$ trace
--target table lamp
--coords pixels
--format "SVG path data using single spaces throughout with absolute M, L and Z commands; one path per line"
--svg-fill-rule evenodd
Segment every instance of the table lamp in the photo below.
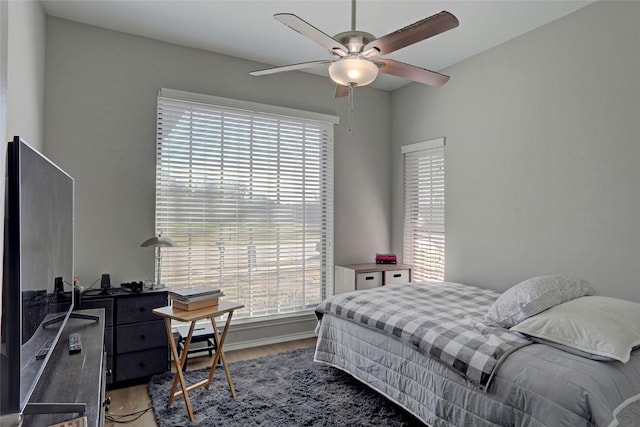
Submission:
M 141 247 L 154 247 L 156 251 L 155 257 L 156 261 L 156 280 L 155 285 L 162 288 L 161 279 L 161 247 L 173 247 L 177 246 L 174 240 L 167 237 L 163 237 L 160 232 L 159 236 L 154 236 L 144 241 L 141 245 Z

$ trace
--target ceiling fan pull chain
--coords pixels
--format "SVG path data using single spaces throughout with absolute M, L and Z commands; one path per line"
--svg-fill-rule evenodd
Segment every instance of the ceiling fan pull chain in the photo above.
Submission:
M 354 105 L 354 85 L 349 83 L 348 88 L 348 132 L 353 134 Z

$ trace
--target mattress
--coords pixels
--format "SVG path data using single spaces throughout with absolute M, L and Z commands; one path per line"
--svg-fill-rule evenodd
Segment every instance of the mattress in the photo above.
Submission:
M 501 327 L 488 326 L 483 320 L 487 309 L 499 296 L 499 292 L 451 282 L 426 282 L 418 284 L 399 284 L 336 295 L 325 299 L 314 309 L 319 318 L 328 313 L 357 323 L 397 339 L 440 361 L 483 388 L 488 385 L 496 368 L 504 357 L 519 347 L 532 344 L 524 336 Z
M 324 314 L 316 329 L 318 337 L 314 360 L 343 370 L 401 406 L 430 426 L 613 426 L 617 424 L 614 415 L 624 404 L 637 398 L 640 393 L 640 351 L 633 352 L 630 362 L 600 362 L 580 357 L 543 344 L 534 344 L 518 349 L 505 358 L 497 369 L 489 387 L 484 390 L 440 362 L 395 338 L 359 324 L 339 318 L 331 314 Z

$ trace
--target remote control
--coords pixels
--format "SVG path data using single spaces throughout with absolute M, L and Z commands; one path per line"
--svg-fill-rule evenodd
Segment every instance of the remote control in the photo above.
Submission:
M 36 360 L 40 360 L 44 358 L 48 352 L 53 342 L 53 338 L 49 338 L 38 350 L 35 356 Z
M 78 353 L 82 351 L 81 337 L 79 333 L 74 333 L 69 335 L 68 343 L 69 353 Z

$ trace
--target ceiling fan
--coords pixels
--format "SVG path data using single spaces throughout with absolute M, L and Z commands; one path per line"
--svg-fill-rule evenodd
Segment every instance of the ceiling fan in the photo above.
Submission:
M 249 74 L 256 76 L 260 76 L 329 64 L 329 76 L 336 84 L 336 97 L 347 96 L 354 87 L 367 85 L 373 82 L 380 72 L 432 86 L 441 86 L 449 80 L 448 76 L 426 69 L 397 61 L 379 57 L 452 29 L 459 25 L 457 18 L 447 11 L 443 11 L 376 39 L 371 33 L 355 30 L 356 1 L 352 0 L 351 30 L 330 36 L 293 14 L 285 13 L 274 14 L 274 18 L 329 50 L 335 58 L 281 66 L 254 71 Z

